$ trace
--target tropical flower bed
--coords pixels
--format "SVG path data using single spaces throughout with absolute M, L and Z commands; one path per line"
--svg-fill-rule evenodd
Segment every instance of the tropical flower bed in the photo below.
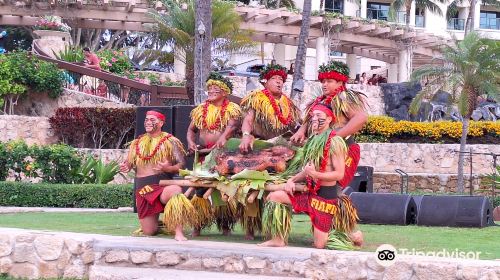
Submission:
M 461 137 L 462 123 L 449 121 L 425 122 L 396 121 L 392 118 L 384 116 L 374 116 L 369 118 L 368 122 L 361 132 L 359 137 L 362 142 L 406 142 L 429 143 L 458 143 Z M 496 144 L 500 144 L 500 121 L 470 121 L 468 136 L 469 143 Z

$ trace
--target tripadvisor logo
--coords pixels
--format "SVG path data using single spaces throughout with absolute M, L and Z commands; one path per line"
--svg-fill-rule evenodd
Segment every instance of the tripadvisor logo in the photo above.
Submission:
M 376 262 L 385 267 L 391 266 L 395 261 L 397 253 L 395 247 L 389 244 L 383 244 L 378 247 L 376 251 Z

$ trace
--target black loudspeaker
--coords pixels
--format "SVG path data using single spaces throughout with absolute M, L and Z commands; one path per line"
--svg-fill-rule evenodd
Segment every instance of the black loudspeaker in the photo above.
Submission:
M 427 195 L 423 195 L 418 209 L 420 210 L 417 217 L 417 225 L 428 226 L 468 227 L 484 227 L 493 223 L 493 211 L 492 206 L 488 198 L 483 196 L 449 196 L 441 195 L 437 196 Z
M 149 106 L 147 107 L 137 107 L 136 112 L 136 120 L 135 135 L 136 139 L 139 135 L 141 135 L 145 133 L 144 123 L 146 112 L 150 110 L 154 110 L 160 112 L 164 114 L 166 118 L 166 120 L 161 130 L 173 134 L 173 126 L 174 120 L 173 115 L 173 111 L 172 107 L 162 106 Z
M 357 192 L 364 192 L 373 193 L 373 174 L 374 168 L 370 166 L 358 166 L 355 175 L 353 179 L 349 185 L 352 189 L 352 191 Z
M 417 214 L 417 207 L 412 199 L 410 195 L 400 194 L 352 192 L 349 196 L 356 208 L 360 219 L 360 223 L 373 224 L 407 225 L 415 221 L 415 218 Z
M 195 107 L 194 105 L 178 105 L 173 107 L 173 130 L 172 134 L 180 140 L 183 144 L 187 150 L 187 132 L 191 121 L 190 114 Z M 185 168 L 192 170 L 194 157 L 190 156 L 186 158 L 186 164 Z

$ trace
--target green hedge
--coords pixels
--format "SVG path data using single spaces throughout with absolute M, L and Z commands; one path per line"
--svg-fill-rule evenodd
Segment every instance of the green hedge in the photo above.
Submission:
M 37 207 L 54 207 L 97 208 L 108 208 L 131 207 L 133 203 L 132 198 L 132 185 L 94 185 L 88 184 L 84 185 L 68 184 L 37 184 L 14 182 L 8 182 L 2 181 L 0 184 L 0 206 Z

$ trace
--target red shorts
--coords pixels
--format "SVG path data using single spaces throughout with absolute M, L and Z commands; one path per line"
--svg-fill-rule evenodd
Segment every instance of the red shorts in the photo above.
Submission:
M 148 216 L 155 215 L 163 212 L 165 205 L 161 203 L 160 199 L 160 195 L 161 195 L 165 187 L 155 184 L 147 185 L 141 188 L 136 190 L 136 202 L 139 219 L 142 219 Z
M 334 215 L 337 215 L 339 210 L 338 205 L 338 199 L 336 198 L 327 199 L 321 196 L 312 194 L 308 192 L 303 193 L 295 193 L 294 196 L 289 195 L 292 205 L 294 212 L 299 213 L 304 213 L 308 214 L 314 227 L 323 232 L 330 232 L 332 226 Z M 335 192 L 337 191 L 337 187 L 326 187 L 329 188 L 335 188 Z
M 342 186 L 342 188 L 344 188 L 348 186 L 352 180 L 356 172 L 360 159 L 360 147 L 357 143 L 353 143 L 348 146 L 348 154 L 345 162 L 346 166 L 345 167 L 345 171 L 343 179 L 338 181 L 338 184 Z

